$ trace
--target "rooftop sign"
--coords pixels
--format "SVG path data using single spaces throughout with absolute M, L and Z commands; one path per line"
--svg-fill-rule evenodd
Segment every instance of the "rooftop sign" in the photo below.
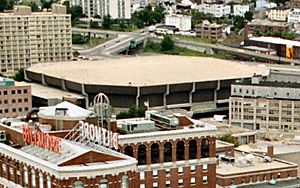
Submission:
M 57 137 L 47 134 L 38 130 L 35 130 L 35 132 L 32 128 L 24 126 L 23 129 L 23 141 L 33 145 L 35 145 L 42 148 L 47 149 L 51 151 L 59 154 L 61 149 L 61 144 L 60 146 L 61 140 L 61 139 Z
M 105 129 L 101 127 L 96 126 L 92 124 L 85 123 L 81 121 L 80 122 L 79 128 L 81 131 L 81 137 L 87 139 L 85 140 L 90 141 L 94 143 L 108 147 L 113 148 L 117 150 L 118 148 L 118 136 L 119 134 Z

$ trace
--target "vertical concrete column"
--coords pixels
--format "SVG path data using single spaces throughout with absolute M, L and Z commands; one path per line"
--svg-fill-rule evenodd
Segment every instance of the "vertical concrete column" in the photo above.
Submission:
M 17 163 L 14 159 L 12 163 L 13 163 L 13 173 L 14 181 L 17 185 L 18 183 L 17 170 Z
M 9 169 L 10 165 L 10 160 L 7 156 L 6 159 L 6 176 L 7 180 L 10 180 L 10 167 Z
M 177 158 L 176 153 L 177 145 L 177 141 L 171 141 L 172 147 L 172 162 L 176 162 Z
M 30 166 L 29 165 L 27 169 L 28 179 L 28 187 L 31 188 L 32 188 L 32 174 L 31 170 L 32 170 Z
M 160 163 L 164 163 L 164 147 L 165 141 L 161 142 L 159 144 L 159 157 Z
M 269 130 L 269 100 L 266 100 L 266 129 Z M 280 105 L 279 106 L 281 109 Z M 279 111 L 280 113 L 280 110 Z
M 216 149 L 215 151 L 216 145 L 216 140 L 215 142 L 216 138 L 214 137 L 210 137 L 208 138 L 209 142 L 209 157 L 215 157 L 216 153 Z
M 196 86 L 195 82 L 192 82 L 192 89 L 189 94 L 189 102 L 192 109 L 193 99 L 193 93 L 195 93 L 195 89 L 196 91 L 195 87 L 196 89 L 195 84 Z
M 184 139 L 183 142 L 184 140 L 184 156 L 185 160 L 189 160 L 189 145 L 188 140 Z
M 40 188 L 40 175 L 38 170 L 35 170 L 35 176 L 36 188 Z
M 291 124 L 292 128 L 291 126 L 291 131 L 294 132 L 294 116 L 295 112 L 294 114 L 295 108 L 295 101 L 292 101 L 291 117 Z
M 145 144 L 146 148 L 146 164 L 149 164 L 147 165 L 151 164 L 151 143 L 147 143 Z
M 138 85 L 137 89 L 136 100 L 136 107 L 139 107 L 139 103 L 140 93 L 140 88 Z
M 21 163 L 20 166 L 20 184 L 23 188 L 25 186 L 24 183 L 25 183 L 24 180 L 24 167 L 25 167 L 23 163 Z
M 232 97 L 229 97 L 229 123 L 231 126 L 232 119 L 233 114 L 234 116 L 232 109 L 234 107 L 235 107 L 232 103 Z
M 279 103 L 279 116 L 278 114 L 279 118 L 278 125 L 279 126 L 279 130 L 281 130 L 282 120 L 282 100 L 280 100 Z M 268 113 L 269 115 L 269 112 Z M 283 128 L 284 130 L 284 127 Z
M 163 96 L 163 103 L 165 110 L 167 107 L 167 97 L 169 94 L 169 84 L 167 84 L 166 87 L 166 91 L 164 95 Z
M 49 188 L 47 186 L 47 182 L 48 178 L 47 180 L 47 175 L 44 171 L 42 175 L 43 177 L 43 187 L 46 188 L 46 187 Z
M 257 120 L 256 115 L 257 117 L 256 112 L 256 107 L 257 101 L 255 98 L 254 100 L 253 103 L 254 101 L 253 108 L 253 116 L 254 130 L 257 130 L 256 124 L 257 122 L 256 118 Z M 259 128 L 260 130 L 260 127 Z
M 244 123 L 244 98 L 242 98 L 241 101 L 241 107 L 240 105 L 241 111 L 241 127 L 244 128 L 243 121 Z
M 138 146 L 139 145 L 136 144 L 132 145 L 133 149 L 133 157 L 136 159 L 138 159 Z

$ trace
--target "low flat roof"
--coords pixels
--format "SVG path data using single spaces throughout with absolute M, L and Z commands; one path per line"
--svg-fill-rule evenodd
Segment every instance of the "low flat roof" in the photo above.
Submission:
M 31 84 L 32 96 L 38 97 L 44 99 L 63 99 L 63 97 L 71 97 L 79 99 L 83 99 L 86 98 L 82 95 L 74 93 L 67 91 L 62 90 L 51 87 L 50 87 L 35 83 L 28 83 L 30 86 Z
M 216 171 L 217 175 L 229 175 L 238 174 L 240 177 L 240 173 L 259 173 L 256 171 L 272 171 L 276 169 L 277 169 L 278 173 L 279 171 L 278 169 L 282 168 L 295 167 L 297 168 L 297 164 L 273 158 L 273 162 L 264 162 L 264 156 L 259 155 L 257 154 L 252 155 L 254 156 L 252 162 L 247 166 L 239 166 L 235 164 L 237 163 L 231 163 L 225 162 L 220 160 Z M 244 157 L 243 153 L 236 150 L 235 151 L 235 160 L 240 160 Z
M 127 86 L 148 86 L 168 84 L 173 84 L 197 82 L 243 78 L 247 77 L 251 77 L 254 73 L 259 74 L 267 75 L 269 71 L 269 68 L 251 66 L 236 61 L 232 61 L 213 58 L 201 57 L 173 56 L 169 55 L 156 55 L 152 56 L 122 57 L 92 61 L 80 61 L 56 63 L 43 63 L 34 65 L 28 69 L 28 71 L 42 74 L 79 83 L 104 85 Z
M 254 41 L 265 42 L 275 44 L 280 44 L 289 46 L 293 47 L 294 46 L 300 47 L 300 41 L 290 40 L 280 38 L 276 37 L 268 37 L 263 36 L 259 37 L 253 37 L 248 39 Z

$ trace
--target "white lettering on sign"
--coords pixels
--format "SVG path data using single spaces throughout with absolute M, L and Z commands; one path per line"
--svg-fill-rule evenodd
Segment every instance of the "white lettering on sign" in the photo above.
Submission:
M 79 128 L 81 131 L 81 137 L 86 139 L 94 143 L 112 148 L 118 149 L 118 136 L 119 134 L 105 129 L 94 125 L 93 124 L 85 123 L 81 121 L 80 122 Z

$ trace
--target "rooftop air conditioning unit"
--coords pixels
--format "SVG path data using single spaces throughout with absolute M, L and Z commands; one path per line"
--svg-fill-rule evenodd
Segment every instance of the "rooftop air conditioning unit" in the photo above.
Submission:
M 9 139 L 7 137 L 7 133 L 4 131 L 0 131 L 0 142 L 5 142 Z

